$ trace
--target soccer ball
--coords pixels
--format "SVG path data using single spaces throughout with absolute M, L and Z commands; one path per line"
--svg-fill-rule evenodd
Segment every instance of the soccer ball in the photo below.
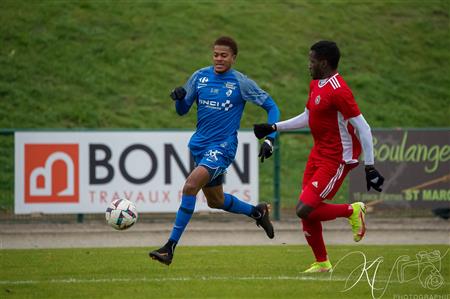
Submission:
M 112 201 L 106 210 L 105 216 L 107 223 L 117 230 L 124 230 L 129 228 L 135 224 L 137 220 L 138 216 L 137 210 L 134 204 L 130 201 L 126 199 L 117 199 Z

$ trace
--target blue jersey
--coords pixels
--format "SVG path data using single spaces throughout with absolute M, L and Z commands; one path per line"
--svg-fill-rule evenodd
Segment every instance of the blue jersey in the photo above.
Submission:
M 234 157 L 237 146 L 237 132 L 239 128 L 242 115 L 246 102 L 250 102 L 260 106 L 267 110 L 269 114 L 269 123 L 276 123 L 279 119 L 279 112 L 277 107 L 271 97 L 252 80 L 241 73 L 233 69 L 221 74 L 215 73 L 213 66 L 209 66 L 196 71 L 187 82 L 184 87 L 187 93 L 185 99 L 181 101 L 176 101 L 176 106 L 177 112 L 181 115 L 187 113 L 194 102 L 197 104 L 197 124 L 196 131 L 191 138 L 189 143 L 189 147 L 194 155 L 198 154 L 214 146 L 220 145 L 228 150 L 230 155 Z

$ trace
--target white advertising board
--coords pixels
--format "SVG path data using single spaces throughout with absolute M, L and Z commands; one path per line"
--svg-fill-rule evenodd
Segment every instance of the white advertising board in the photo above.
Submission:
M 86 131 L 82 132 L 15 132 L 15 214 L 24 214 L 36 212 L 49 213 L 103 213 L 110 201 L 119 198 L 126 198 L 135 203 L 139 212 L 177 212 L 180 203 L 183 185 L 194 164 L 187 146 L 189 139 L 193 132 L 179 131 L 153 131 L 147 132 L 125 131 L 116 132 L 104 131 Z M 258 204 L 258 143 L 252 132 L 239 132 L 239 143 L 236 158 L 225 177 L 224 190 L 251 204 Z M 196 211 L 209 211 L 204 195 L 200 192 L 197 197 Z

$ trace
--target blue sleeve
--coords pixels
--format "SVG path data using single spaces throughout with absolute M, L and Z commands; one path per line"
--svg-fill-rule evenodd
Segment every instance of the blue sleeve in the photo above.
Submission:
M 236 78 L 239 83 L 240 90 L 243 100 L 256 104 L 260 106 L 264 103 L 266 99 L 270 97 L 266 92 L 262 89 L 252 80 L 238 71 L 235 71 Z
M 174 102 L 176 103 L 175 104 L 176 112 L 181 116 L 185 114 L 189 111 L 191 106 L 187 105 L 185 100 L 178 100 Z
M 268 115 L 268 119 L 266 123 L 273 124 L 279 121 L 280 117 L 280 112 L 274 100 L 269 96 L 268 97 L 261 106 L 263 108 L 267 111 Z M 274 132 L 266 136 L 275 139 L 277 135 L 277 132 Z
M 176 111 L 179 115 L 183 115 L 187 113 L 190 109 L 193 104 L 197 99 L 197 91 L 196 84 L 198 75 L 198 71 L 191 76 L 184 86 L 184 87 L 186 91 L 186 95 L 184 99 L 179 101 L 175 101 L 175 105 Z

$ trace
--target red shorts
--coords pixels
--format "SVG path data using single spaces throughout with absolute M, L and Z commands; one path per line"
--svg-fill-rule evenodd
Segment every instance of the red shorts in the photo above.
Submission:
M 314 159 L 308 159 L 303 178 L 302 191 L 300 195 L 300 201 L 309 206 L 316 207 L 325 199 L 332 199 L 340 187 L 349 171 L 358 166 L 359 163 L 346 164 L 344 163 L 336 163 L 325 161 L 318 161 Z

